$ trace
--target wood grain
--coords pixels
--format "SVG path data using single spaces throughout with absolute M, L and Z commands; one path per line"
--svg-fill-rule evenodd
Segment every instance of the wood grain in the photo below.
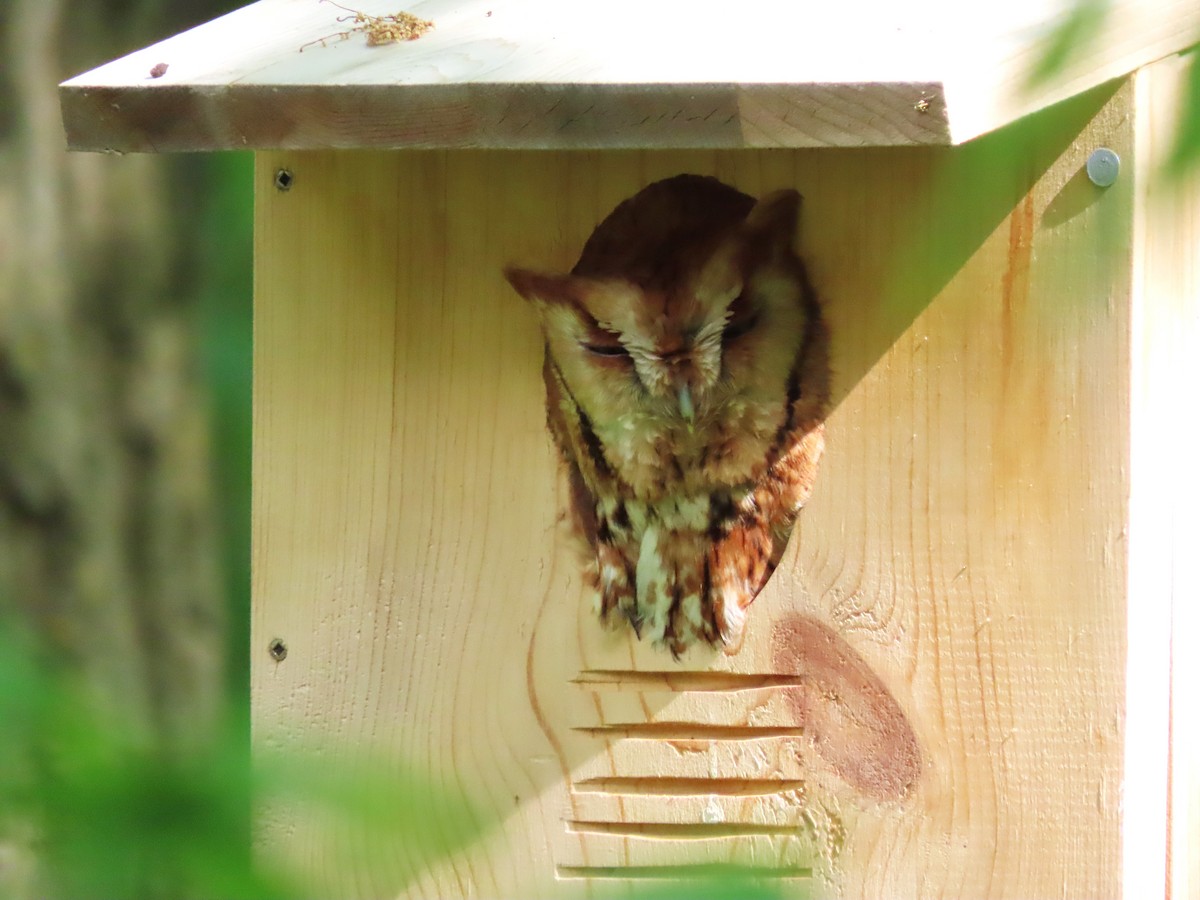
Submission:
M 969 5 L 956 11 L 939 2 L 809 4 L 746 0 L 716 16 L 681 0 L 614 0 L 588 11 L 553 0 L 419 0 L 408 9 L 436 26 L 416 41 L 373 47 L 337 20 L 344 12 L 315 0 L 261 0 L 241 10 L 75 77 L 60 86 L 67 140 L 72 149 L 143 151 L 264 148 L 471 147 L 546 149 L 876 146 L 960 143 L 1191 45 L 1200 31 L 1200 9 L 1186 0 L 1112 0 L 1094 39 L 1045 82 L 1030 86 L 1027 78 L 1068 5 L 1057 0 L 991 5 L 983 18 Z M 375 16 L 397 12 L 392 0 L 363 0 L 345 5 Z
M 295 736 L 324 741 L 335 761 L 365 742 L 475 797 L 492 830 L 450 859 L 404 857 L 420 874 L 402 887 L 406 896 L 552 896 L 567 880 L 596 879 L 613 888 L 749 862 L 825 896 L 1115 896 L 1122 890 L 1121 834 L 1147 824 L 1121 816 L 1125 699 L 1132 178 L 1100 191 L 1080 171 L 1093 146 L 1132 152 L 1131 88 L 1125 86 L 1030 119 L 961 148 L 834 151 L 262 153 L 257 174 L 253 688 L 255 743 L 267 748 Z M 829 312 L 836 386 L 823 471 L 780 569 L 750 611 L 747 642 L 736 657 L 696 651 L 678 664 L 623 634 L 604 632 L 589 611 L 558 519 L 566 498 L 544 423 L 536 320 L 500 277 L 506 263 L 569 268 L 588 233 L 611 207 L 652 180 L 685 171 L 713 174 L 751 193 L 792 185 L 804 194 L 801 246 Z M 877 797 L 844 779 L 818 734 L 796 732 L 795 692 L 839 681 L 881 687 L 915 737 L 920 773 L 906 791 Z M 281 811 L 270 816 L 263 846 L 311 872 L 314 895 L 381 896 L 402 890 L 396 880 L 332 865 L 320 821 Z M 773 626 L 799 613 L 821 624 L 845 647 L 820 665 L 797 645 L 799 672 L 779 672 Z M 871 725 L 872 705 L 845 706 L 835 691 L 813 698 L 828 734 Z M 294 172 L 291 191 L 272 186 L 277 167 Z M 290 647 L 280 664 L 266 650 L 276 636 Z

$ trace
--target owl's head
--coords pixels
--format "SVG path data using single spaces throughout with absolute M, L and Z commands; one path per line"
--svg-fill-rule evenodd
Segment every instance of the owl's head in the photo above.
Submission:
M 652 184 L 620 205 L 595 229 L 571 274 L 551 274 L 510 267 L 505 274 L 511 284 L 539 313 L 550 356 L 580 403 L 593 415 L 620 418 L 633 408 L 659 416 L 702 423 L 737 395 L 780 395 L 804 338 L 805 326 L 813 301 L 802 264 L 793 249 L 800 198 L 796 190 L 779 190 L 757 200 L 708 176 L 682 175 Z

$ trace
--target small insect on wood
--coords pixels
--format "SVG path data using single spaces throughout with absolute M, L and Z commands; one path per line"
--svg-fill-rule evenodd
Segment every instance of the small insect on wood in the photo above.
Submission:
M 299 48 L 299 53 L 316 43 L 324 47 L 331 40 L 345 40 L 355 33 L 362 32 L 366 34 L 368 46 L 377 46 L 389 43 L 416 40 L 435 26 L 432 21 L 422 19 L 407 12 L 401 11 L 393 15 L 376 16 L 357 10 L 347 8 L 331 0 L 319 0 L 326 2 L 350 14 L 338 17 L 336 21 L 340 23 L 352 22 L 353 26 L 347 30 L 322 37 L 306 43 Z

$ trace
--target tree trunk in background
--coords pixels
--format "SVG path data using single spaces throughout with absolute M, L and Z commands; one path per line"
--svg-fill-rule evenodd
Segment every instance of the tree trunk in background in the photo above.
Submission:
M 178 232 L 179 196 L 170 173 L 187 171 L 186 159 L 66 153 L 56 92 L 56 82 L 186 25 L 154 13 L 163 4 L 130 0 L 8 0 L 0 14 L 0 420 L 0 608 L 29 622 L 53 658 L 83 676 L 98 707 L 171 752 L 195 747 L 220 728 L 224 695 L 226 618 L 215 530 L 207 414 L 195 324 L 195 291 L 186 284 L 188 251 Z

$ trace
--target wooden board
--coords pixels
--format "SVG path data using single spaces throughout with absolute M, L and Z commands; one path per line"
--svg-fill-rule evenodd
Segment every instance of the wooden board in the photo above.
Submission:
M 449 859 L 420 859 L 410 847 L 389 850 L 408 867 L 407 897 L 546 896 L 598 878 L 607 891 L 722 864 L 755 863 L 784 885 L 826 896 L 1114 897 L 1122 892 L 1122 835 L 1147 823 L 1121 819 L 1125 690 L 1132 178 L 1101 191 L 1081 171 L 1093 147 L 1132 152 L 1131 88 L 1125 87 L 1041 115 L 964 147 L 850 151 L 261 153 L 257 169 L 253 685 L 255 745 L 266 749 L 293 735 L 325 742 L 329 760 L 346 760 L 364 742 L 444 786 L 473 794 L 491 830 Z M 792 184 L 805 195 L 801 243 L 832 326 L 835 398 L 821 478 L 780 569 L 751 611 L 746 645 L 736 657 L 694 653 L 680 662 L 596 625 L 557 521 L 565 498 L 543 419 L 540 338 L 534 318 L 498 274 L 508 262 L 568 268 L 594 224 L 617 202 L 652 180 L 685 171 L 712 173 L 754 194 Z M 264 848 L 310 873 L 314 895 L 380 896 L 401 890 L 400 879 L 335 865 L 317 820 L 276 809 L 263 830 Z M 276 637 L 290 648 L 282 663 L 267 652 Z M 273 186 L 281 168 L 294 176 L 287 192 Z M 899 759 L 908 734 L 917 755 Z
M 1185 0 L 1118 0 L 1098 5 L 1096 33 L 1050 79 L 1031 87 L 1028 77 L 1071 4 L 1062 0 L 990 4 L 985 15 L 969 4 L 851 2 L 820 4 L 746 0 L 715 15 L 680 0 L 653 3 L 613 0 L 592 11 L 554 0 L 420 0 L 406 8 L 436 26 L 413 42 L 368 47 L 364 33 L 338 38 L 353 26 L 344 10 L 316 0 L 260 0 L 248 7 L 67 81 L 60 89 L 68 143 L 73 149 L 140 151 L 265 148 L 462 147 L 569 149 L 869 146 L 961 143 L 1192 44 L 1200 31 L 1200 8 Z M 362 0 L 344 6 L 375 17 L 398 12 L 393 0 Z
M 1131 897 L 1165 883 L 1167 897 L 1200 899 L 1200 720 L 1195 694 L 1200 680 L 1200 662 L 1191 643 L 1200 631 L 1200 567 L 1195 549 L 1200 545 L 1200 473 L 1193 449 L 1200 445 L 1200 425 L 1194 415 L 1196 386 L 1200 384 L 1200 208 L 1200 173 L 1174 180 L 1162 170 L 1175 145 L 1179 112 L 1185 102 L 1188 60 L 1172 58 L 1137 73 L 1137 118 L 1134 280 L 1135 300 L 1132 326 L 1130 596 L 1138 615 L 1130 617 L 1128 674 L 1130 695 L 1140 699 L 1128 709 L 1125 806 L 1132 818 L 1148 826 L 1127 829 L 1124 850 L 1127 892 Z

